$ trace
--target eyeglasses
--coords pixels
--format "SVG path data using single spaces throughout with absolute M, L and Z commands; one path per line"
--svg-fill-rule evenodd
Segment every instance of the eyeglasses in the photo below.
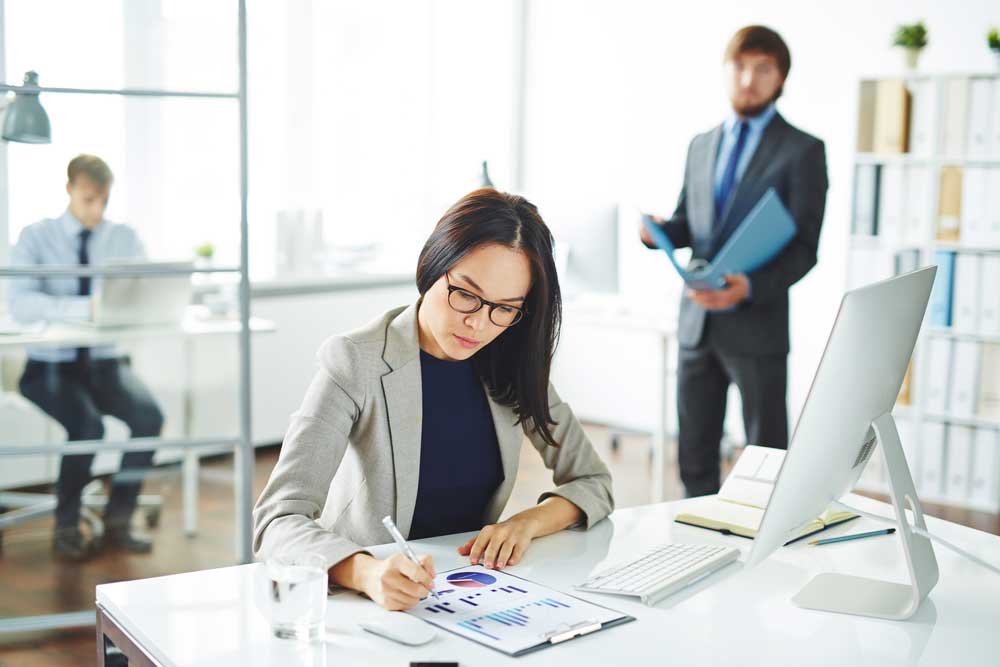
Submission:
M 491 302 L 461 288 L 451 285 L 449 275 L 445 275 L 448 285 L 448 303 L 455 311 L 465 314 L 471 314 L 477 312 L 485 306 L 489 307 L 489 318 L 492 323 L 501 327 L 510 327 L 518 323 L 524 317 L 524 310 L 516 307 Z

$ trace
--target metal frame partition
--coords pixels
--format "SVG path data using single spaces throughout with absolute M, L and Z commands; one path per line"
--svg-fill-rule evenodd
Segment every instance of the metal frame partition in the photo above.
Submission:
M 59 87 L 29 87 L 0 84 L 0 91 L 57 94 L 111 95 L 131 97 L 153 97 L 230 99 L 238 102 L 240 158 L 239 162 L 240 198 L 240 266 L 186 270 L 182 273 L 239 273 L 239 435 L 235 438 L 147 438 L 131 440 L 127 443 L 73 443 L 72 453 L 143 450 L 167 447 L 187 450 L 226 447 L 233 447 L 236 515 L 235 554 L 240 563 L 252 561 L 251 540 L 251 512 L 254 451 L 251 438 L 250 387 L 250 289 L 248 273 L 248 241 L 247 198 L 248 194 L 247 59 L 246 1 L 238 0 L 238 91 L 233 93 L 192 92 L 137 89 L 83 89 Z M 0 619 L 0 634 L 95 625 L 95 611 L 84 611 Z M 168 269 L 76 267 L 16 268 L 0 266 L 0 278 L 61 275 L 74 276 L 171 275 L 179 271 Z M 0 447 L 0 457 L 53 454 L 66 451 L 66 445 L 41 444 L 28 446 Z M 0 0 L 0 59 L 3 53 L 3 4 Z M 0 201 L 6 207 L 5 196 Z

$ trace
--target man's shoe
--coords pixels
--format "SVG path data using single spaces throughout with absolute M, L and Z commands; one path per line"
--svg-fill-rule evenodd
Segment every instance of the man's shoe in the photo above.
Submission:
M 53 551 L 56 558 L 60 560 L 72 562 L 82 562 L 93 556 L 93 549 L 91 543 L 86 540 L 79 528 L 72 528 L 57 528 L 54 534 L 53 545 Z
M 106 525 L 104 534 L 102 538 L 102 548 L 119 549 L 132 553 L 141 554 L 151 553 L 152 549 L 152 541 L 145 537 L 131 531 L 130 526 L 126 525 Z

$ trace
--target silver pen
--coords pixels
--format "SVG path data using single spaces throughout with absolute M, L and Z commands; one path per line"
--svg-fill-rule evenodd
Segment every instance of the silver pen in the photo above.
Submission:
M 401 552 L 415 564 L 422 568 L 420 561 L 410 546 L 405 540 L 394 523 L 391 516 L 387 516 L 383 518 L 382 522 L 398 546 Z M 436 599 L 441 600 L 432 585 L 430 592 Z

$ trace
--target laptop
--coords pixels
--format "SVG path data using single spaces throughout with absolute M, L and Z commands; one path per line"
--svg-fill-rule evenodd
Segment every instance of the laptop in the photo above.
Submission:
M 191 300 L 192 289 L 190 272 L 161 275 L 119 276 L 106 276 L 102 278 L 93 296 L 93 319 L 84 323 L 95 328 L 116 328 L 150 326 L 179 325 Z M 137 263 L 115 263 L 107 266 L 117 268 L 166 269 L 188 271 L 193 270 L 193 262 L 141 262 Z

